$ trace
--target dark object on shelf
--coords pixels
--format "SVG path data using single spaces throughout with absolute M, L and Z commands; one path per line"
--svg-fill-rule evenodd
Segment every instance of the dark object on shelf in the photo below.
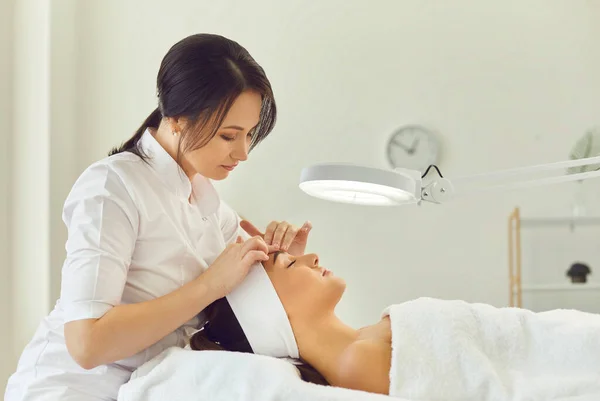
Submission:
M 572 283 L 587 283 L 587 274 L 591 274 L 591 270 L 586 264 L 580 263 L 574 263 L 567 272 L 566 275 L 570 277 Z

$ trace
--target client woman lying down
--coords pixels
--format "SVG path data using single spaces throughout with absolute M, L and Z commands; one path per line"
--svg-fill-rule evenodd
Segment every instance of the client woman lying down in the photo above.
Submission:
M 414 399 L 443 399 L 480 400 L 503 399 L 524 400 L 551 399 L 569 396 L 593 395 L 600 400 L 600 316 L 577 311 L 560 310 L 538 313 L 516 308 L 496 308 L 489 305 L 421 298 L 389 307 L 382 314 L 383 318 L 376 323 L 357 330 L 345 324 L 335 315 L 334 310 L 345 290 L 345 281 L 319 266 L 318 256 L 312 254 L 296 257 L 282 252 L 271 254 L 268 261 L 254 267 L 246 280 L 233 293 L 211 305 L 207 311 L 207 325 L 191 337 L 190 344 L 193 350 L 210 350 L 219 349 L 290 358 L 301 363 L 298 368 L 305 381 Z
M 270 255 L 270 259 L 263 263 L 264 267 L 289 319 L 301 359 L 304 363 L 298 367 L 304 379 L 315 383 L 387 394 L 389 389 L 389 375 L 391 352 L 391 333 L 389 317 L 382 319 L 379 323 L 357 330 L 346 325 L 335 315 L 334 310 L 345 290 L 345 281 L 320 266 L 317 255 L 311 254 L 295 257 L 283 252 L 277 252 Z M 223 298 L 212 304 L 206 312 L 208 323 L 202 331 L 196 333 L 189 342 L 193 350 L 206 350 L 223 348 L 230 351 L 253 352 L 227 300 Z M 260 305 L 261 311 L 267 305 Z

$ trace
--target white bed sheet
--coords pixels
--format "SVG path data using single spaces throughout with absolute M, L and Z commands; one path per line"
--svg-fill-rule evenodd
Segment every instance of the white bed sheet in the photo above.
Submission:
M 398 398 L 352 390 L 318 385 L 302 381 L 296 368 L 289 361 L 251 354 L 217 351 L 194 351 L 178 348 L 170 348 L 135 371 L 129 382 L 122 386 L 119 392 L 118 401 L 168 401 L 175 400 L 198 401 L 202 400 L 219 401 L 274 401 L 278 400 L 297 401 L 315 400 L 320 401 L 403 401 Z

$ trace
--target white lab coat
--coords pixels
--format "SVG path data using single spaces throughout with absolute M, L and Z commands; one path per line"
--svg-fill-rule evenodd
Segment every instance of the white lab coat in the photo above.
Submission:
M 118 390 L 136 368 L 170 346 L 185 346 L 186 333 L 198 328 L 201 317 L 197 317 L 149 348 L 127 359 L 89 370 L 81 369 L 70 356 L 65 345 L 64 323 L 80 319 L 99 318 L 116 305 L 143 302 L 168 294 L 199 276 L 238 235 L 242 235 L 237 214 L 221 200 L 209 180 L 199 175 L 190 182 L 181 169 L 147 130 L 139 143 L 149 157 L 148 164 L 134 154 L 127 152 L 108 157 L 88 167 L 77 180 L 64 205 L 63 218 L 68 230 L 67 253 L 62 272 L 61 296 L 52 312 L 42 321 L 33 338 L 22 353 L 16 372 L 9 378 L 4 401 L 113 400 L 117 398 Z

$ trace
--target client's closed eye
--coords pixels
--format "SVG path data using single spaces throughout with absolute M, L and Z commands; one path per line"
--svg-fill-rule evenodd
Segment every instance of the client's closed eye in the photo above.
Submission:
M 278 251 L 277 250 L 274 254 L 273 259 L 273 264 L 275 264 L 279 255 L 283 253 L 284 252 Z M 287 267 L 288 268 L 292 266 L 296 261 L 297 260 L 292 260 Z

